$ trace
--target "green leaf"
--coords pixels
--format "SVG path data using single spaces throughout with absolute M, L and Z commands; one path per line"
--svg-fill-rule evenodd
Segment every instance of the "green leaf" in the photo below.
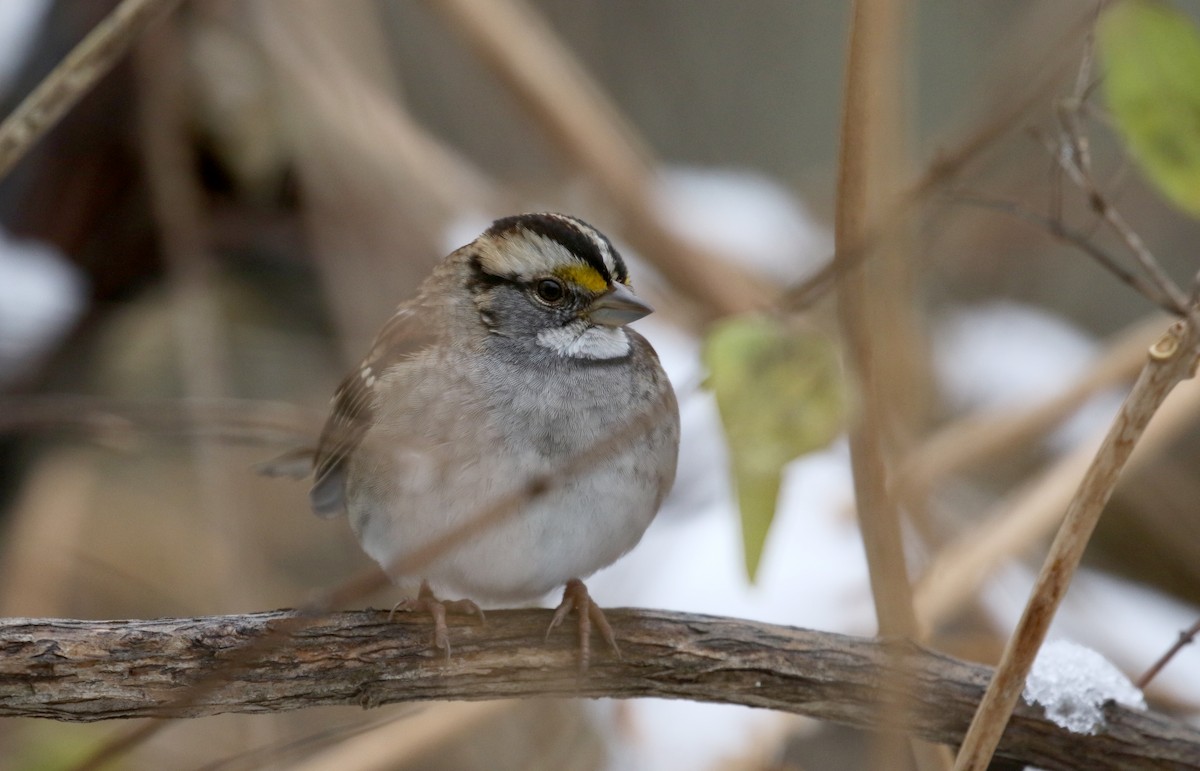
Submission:
M 718 323 L 705 342 L 704 359 L 709 371 L 708 386 L 714 392 L 729 446 L 741 516 L 746 567 L 752 581 L 755 577 L 770 525 L 774 517 L 783 467 L 796 457 L 827 445 L 843 428 L 845 405 L 839 362 L 833 344 L 824 336 L 760 317 L 741 317 Z
M 14 729 L 7 737 L 3 767 L 11 771 L 46 771 L 50 769 L 61 769 L 74 768 L 110 741 L 111 737 L 101 725 L 66 724 L 50 722 L 19 721 L 18 726 L 8 725 Z M 106 771 L 130 767 L 120 761 L 104 764 Z
M 1152 0 L 1125 0 L 1109 7 L 1102 16 L 1097 29 L 1098 53 L 1106 71 L 1103 83 L 1107 103 L 1119 130 L 1141 170 L 1168 200 L 1192 216 L 1200 216 L 1200 35 L 1188 17 L 1163 2 Z

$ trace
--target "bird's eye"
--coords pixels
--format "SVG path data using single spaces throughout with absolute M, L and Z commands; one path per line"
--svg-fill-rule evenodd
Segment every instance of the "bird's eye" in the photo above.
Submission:
M 562 301 L 566 295 L 566 291 L 562 282 L 556 279 L 546 278 L 537 282 L 535 289 L 536 293 L 541 300 L 550 304 L 556 304 Z

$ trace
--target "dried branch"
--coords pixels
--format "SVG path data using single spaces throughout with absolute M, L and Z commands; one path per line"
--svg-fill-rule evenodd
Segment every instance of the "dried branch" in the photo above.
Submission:
M 1056 109 L 1059 131 L 1055 138 L 1041 137 L 1049 153 L 1059 168 L 1085 197 L 1089 207 L 1123 243 L 1153 289 L 1143 294 L 1176 315 L 1188 315 L 1194 324 L 1200 324 L 1200 315 L 1189 302 L 1189 296 L 1172 280 L 1134 229 L 1112 204 L 1094 177 L 1089 134 L 1084 130 L 1081 115 L 1087 108 L 1087 99 L 1092 89 L 1091 77 L 1093 38 L 1089 33 L 1072 94 L 1059 102 Z M 1071 242 L 1099 260 L 1111 270 L 1115 270 L 1087 237 Z M 1049 224 L 1067 232 L 1060 222 L 1053 221 Z
M 243 5 L 241 22 L 252 34 L 260 53 L 286 146 L 295 167 L 303 202 L 303 222 L 309 235 L 322 288 L 327 297 L 346 365 L 358 364 L 363 344 L 370 340 L 395 304 L 412 296 L 440 256 L 449 226 L 466 215 L 487 220 L 514 209 L 512 194 L 418 122 L 409 111 L 395 83 L 377 73 L 378 59 L 387 60 L 387 40 L 380 24 L 378 4 L 287 0 L 273 0 Z
M 74 48 L 68 56 L 44 79 L 0 125 L 0 178 L 4 177 L 40 138 L 62 118 L 125 54 L 131 45 L 152 21 L 173 8 L 180 0 L 124 0 Z
M 449 661 L 429 648 L 429 623 L 416 618 L 388 622 L 386 611 L 346 612 L 313 619 L 262 652 L 252 666 L 228 678 L 202 700 L 179 707 L 179 697 L 242 650 L 298 617 L 288 612 L 147 621 L 10 619 L 0 623 L 0 644 L 6 652 L 0 682 L 0 715 L 83 721 L 139 717 L 190 717 L 230 712 L 279 712 L 319 705 L 517 698 L 536 696 L 681 698 L 776 709 L 865 728 L 875 728 L 882 686 L 895 681 L 895 666 L 914 674 L 908 730 L 933 742 L 956 744 L 988 677 L 988 670 L 912 646 L 889 646 L 877 641 L 739 620 L 651 610 L 609 610 L 624 658 L 596 657 L 586 679 L 578 677 L 574 637 L 564 632 L 542 642 L 547 610 L 490 612 L 487 625 L 454 620 L 455 654 Z M 1038 708 L 1019 707 L 999 749 L 1003 757 L 1049 769 L 1200 769 L 1200 732 L 1162 716 L 1110 705 L 1106 710 L 1107 728 L 1093 736 L 1068 733 L 1042 717 Z
M 1193 376 L 1197 360 L 1198 330 L 1190 323 L 1176 322 L 1150 350 L 1149 359 L 1071 501 L 1024 612 L 1005 649 L 995 675 L 972 722 L 956 762 L 955 771 L 985 771 L 1007 723 L 1053 617 L 1066 592 L 1091 535 L 1125 465 L 1154 414 L 1177 384 Z
M 913 636 L 916 628 L 900 535 L 899 511 L 886 488 L 882 432 L 887 424 L 886 405 L 882 402 L 876 373 L 875 330 L 871 328 L 872 317 L 869 286 L 860 264 L 842 271 L 839 283 L 839 320 L 847 343 L 849 363 L 856 376 L 863 404 L 862 413 L 849 432 L 858 513 L 865 544 L 880 630 L 883 635 Z M 856 2 L 849 47 L 841 132 L 836 227 L 837 251 L 843 257 L 864 243 L 872 223 L 868 207 L 868 194 L 872 173 L 869 161 L 872 118 L 869 95 L 878 83 L 872 82 L 870 60 L 873 37 L 882 31 L 870 24 L 874 17 L 870 3 Z
M 1136 682 L 1137 687 L 1144 690 L 1149 684 L 1174 657 L 1185 646 L 1192 643 L 1200 632 L 1200 621 L 1198 621 L 1187 630 L 1180 633 L 1176 641 Z

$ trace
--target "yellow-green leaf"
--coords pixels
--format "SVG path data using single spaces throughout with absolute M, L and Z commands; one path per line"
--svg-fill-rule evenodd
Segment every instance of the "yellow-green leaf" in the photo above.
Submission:
M 708 385 L 715 394 L 730 453 L 741 516 L 746 567 L 753 581 L 776 507 L 783 466 L 798 456 L 825 446 L 840 432 L 844 421 L 844 394 L 836 352 L 830 341 L 822 335 L 759 317 L 741 317 L 722 322 L 713 329 L 706 342 L 704 356 L 709 372 Z
M 1097 31 L 1098 52 L 1104 67 L 1104 88 L 1106 100 L 1118 128 L 1138 166 L 1167 199 L 1193 216 L 1200 216 L 1200 35 L 1188 16 L 1157 0 L 1124 0 L 1109 7 L 1102 16 Z

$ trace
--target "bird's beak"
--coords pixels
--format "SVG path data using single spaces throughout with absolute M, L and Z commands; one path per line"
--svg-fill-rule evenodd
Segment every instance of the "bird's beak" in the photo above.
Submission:
M 653 312 L 653 308 L 635 296 L 629 288 L 618 284 L 611 290 L 594 301 L 586 315 L 592 323 L 608 327 L 619 327 L 641 318 Z

